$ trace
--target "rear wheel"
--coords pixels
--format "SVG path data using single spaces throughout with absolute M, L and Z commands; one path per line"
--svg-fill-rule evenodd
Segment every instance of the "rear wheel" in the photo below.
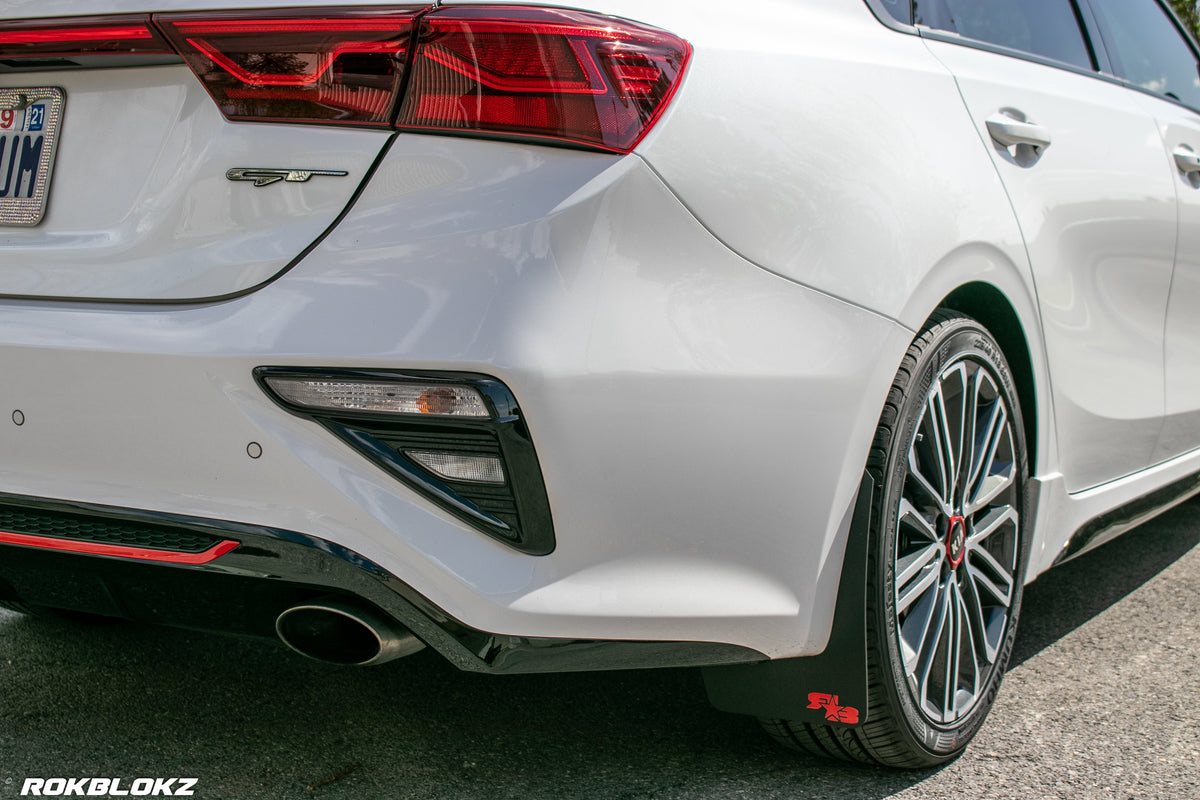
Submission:
M 995 698 L 1015 637 L 1027 556 L 1026 520 L 1023 513 L 1027 473 L 1023 430 L 1016 392 L 999 346 L 980 323 L 952 312 L 937 312 L 913 342 L 896 377 L 880 422 L 868 467 L 878 485 L 872 517 L 867 590 L 869 702 L 868 722 L 858 726 L 802 724 L 784 720 L 763 720 L 765 729 L 785 744 L 814 754 L 899 767 L 920 767 L 941 764 L 958 756 L 981 726 Z

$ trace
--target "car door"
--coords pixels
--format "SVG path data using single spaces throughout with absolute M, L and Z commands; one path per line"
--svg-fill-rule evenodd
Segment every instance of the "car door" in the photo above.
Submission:
M 1099 78 L 1097 57 L 1085 36 L 1084 12 L 1070 0 L 917 0 L 915 23 L 921 25 L 929 48 L 955 76 L 970 115 L 1003 180 L 1026 241 L 1036 285 L 1051 376 L 1061 467 L 1069 492 L 1086 489 L 1142 469 L 1153 461 L 1164 409 L 1164 327 L 1176 240 L 1175 178 L 1165 165 L 1157 125 L 1136 96 L 1115 81 Z
M 1159 462 L 1200 447 L 1200 62 L 1194 44 L 1159 0 L 1090 0 L 1114 74 L 1136 89 L 1140 101 L 1157 122 L 1161 134 L 1164 160 L 1173 179 L 1179 205 L 1179 235 L 1165 333 L 1165 393 L 1166 417 L 1154 459 Z

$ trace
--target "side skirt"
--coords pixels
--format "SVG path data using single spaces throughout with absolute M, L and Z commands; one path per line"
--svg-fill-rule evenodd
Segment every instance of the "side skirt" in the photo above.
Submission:
M 1182 503 L 1200 493 L 1200 473 L 1196 473 L 1168 485 L 1158 490 L 1089 520 L 1074 533 L 1055 559 L 1052 566 L 1057 566 L 1116 538 L 1121 534 Z

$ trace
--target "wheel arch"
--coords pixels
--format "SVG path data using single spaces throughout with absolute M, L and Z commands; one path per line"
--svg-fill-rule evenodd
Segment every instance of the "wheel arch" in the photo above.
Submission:
M 991 284 L 982 282 L 971 282 L 956 289 L 944 298 L 939 306 L 957 311 L 973 318 L 982 324 L 996 339 L 1012 372 L 1012 376 L 1019 400 L 1030 470 L 1034 474 L 1034 465 L 1039 464 L 1039 408 L 1037 387 L 1029 339 L 1015 309 L 1005 294 Z

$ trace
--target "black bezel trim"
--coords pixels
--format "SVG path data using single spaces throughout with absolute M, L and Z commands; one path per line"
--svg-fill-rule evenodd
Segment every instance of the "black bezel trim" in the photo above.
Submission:
M 555 549 L 553 523 L 544 481 L 531 437 L 513 393 L 499 380 L 479 373 L 408 370 L 404 371 L 334 368 L 257 367 L 253 374 L 260 387 L 271 399 L 288 412 L 320 424 L 380 468 L 478 530 L 528 555 L 546 556 Z M 480 393 L 492 414 L 491 419 L 442 417 L 429 419 L 392 413 L 315 409 L 290 402 L 273 391 L 266 379 L 274 376 L 315 380 L 370 381 L 416 381 L 470 386 Z M 487 432 L 497 441 L 520 523 L 515 527 L 482 509 L 468 498 L 469 493 L 438 477 L 407 458 L 379 437 L 379 430 L 391 427 L 399 435 L 406 431 Z
M 463 671 L 502 674 L 717 665 L 763 661 L 768 657 L 757 651 L 735 645 L 705 642 L 594 640 L 512 636 L 485 632 L 462 623 L 373 561 L 341 545 L 303 533 L 271 527 L 103 505 L 0 493 L 0 502 L 42 510 L 181 528 L 240 541 L 242 546 L 212 562 L 198 566 L 139 562 L 116 557 L 83 555 L 0 543 L 0 604 L 26 608 L 59 607 L 88 611 L 86 603 L 53 605 L 16 593 L 6 580 L 20 564 L 34 560 L 53 575 L 85 575 L 100 582 L 109 596 L 117 598 L 131 582 L 148 581 L 167 585 L 172 591 L 186 579 L 189 591 L 180 601 L 205 609 L 220 607 L 225 585 L 234 581 L 255 587 L 252 596 L 314 598 L 332 595 L 367 603 L 385 613 Z M 274 637 L 274 626 L 213 627 L 189 618 L 133 617 L 144 621 L 214 631 Z M 246 611 L 271 620 L 282 608 L 253 608 Z M 113 605 L 90 610 L 113 614 Z M 75 586 L 59 580 L 69 590 Z

